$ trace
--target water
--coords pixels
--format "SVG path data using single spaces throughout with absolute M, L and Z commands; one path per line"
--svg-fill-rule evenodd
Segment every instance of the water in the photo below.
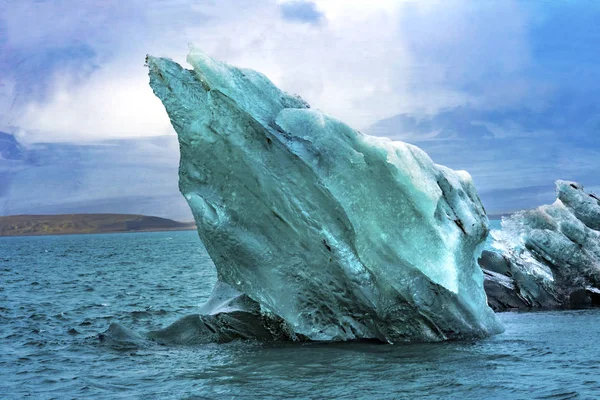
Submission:
M 111 322 L 118 322 L 139 332 L 161 327 L 193 312 L 208 296 L 216 278 L 213 265 L 201 247 L 195 232 L 167 232 L 161 233 L 0 238 L 0 398 L 91 398 L 198 399 L 257 398 L 461 398 L 600 398 L 600 310 L 500 314 L 506 333 L 481 341 L 436 344 L 386 345 L 371 343 L 325 344 L 264 344 L 249 342 L 181 347 L 152 346 L 140 349 L 114 349 L 99 342 L 97 334 L 107 329 Z

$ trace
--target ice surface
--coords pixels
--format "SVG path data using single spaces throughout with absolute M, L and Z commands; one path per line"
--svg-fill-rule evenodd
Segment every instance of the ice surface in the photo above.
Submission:
M 331 340 L 377 339 L 388 342 L 407 341 L 431 341 L 488 335 L 502 330 L 486 302 L 482 273 L 476 262 L 488 232 L 487 219 L 469 174 L 436 165 L 422 150 L 408 144 L 367 136 L 314 109 L 298 97 L 284 93 L 258 72 L 233 67 L 192 50 L 187 59 L 194 69 L 190 71 L 167 59 L 147 57 L 151 87 L 164 104 L 180 140 L 180 189 L 192 209 L 200 236 L 217 268 L 219 280 L 260 305 L 260 316 L 282 320 L 291 339 Z
M 149 332 L 147 337 L 162 344 L 197 344 L 213 342 L 221 343 L 239 339 L 255 339 L 267 341 L 274 340 L 285 340 L 296 339 L 305 339 L 297 336 L 287 330 L 286 323 L 276 316 L 262 314 L 259 304 L 230 286 L 222 282 L 217 282 L 209 299 L 201 308 L 198 314 L 190 315 L 179 320 L 167 327 L 158 331 Z
M 545 205 L 532 210 L 518 212 L 503 220 L 501 230 L 491 232 L 494 239 L 493 245 L 499 253 L 485 252 L 480 262 L 486 273 L 486 289 L 495 309 L 534 307 L 551 308 L 588 306 L 597 302 L 597 291 L 600 286 L 600 200 L 596 195 L 586 193 L 581 185 L 573 182 L 557 181 L 557 201 L 551 205 Z M 500 281 L 488 273 L 490 271 L 498 272 L 505 277 L 509 277 L 512 288 L 499 295 L 498 288 Z M 521 300 L 522 304 L 518 306 L 513 305 L 516 298 Z
M 149 345 L 148 340 L 144 337 L 133 331 L 117 323 L 111 323 L 108 329 L 104 332 L 99 334 L 98 338 L 101 343 L 107 346 L 120 349 L 132 349 L 145 347 Z

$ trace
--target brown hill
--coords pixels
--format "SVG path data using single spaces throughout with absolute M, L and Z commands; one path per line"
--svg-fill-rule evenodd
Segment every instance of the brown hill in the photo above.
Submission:
M 50 235 L 100 233 L 133 232 L 167 231 L 172 230 L 194 230 L 196 225 L 192 222 L 185 223 L 158 217 L 140 215 L 118 214 L 68 214 L 64 215 L 20 215 L 0 217 L 0 236 Z

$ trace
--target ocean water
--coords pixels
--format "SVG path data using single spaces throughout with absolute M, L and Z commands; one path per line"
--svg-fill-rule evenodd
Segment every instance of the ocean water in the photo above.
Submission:
M 506 332 L 484 340 L 435 344 L 389 345 L 369 343 L 313 344 L 237 342 L 196 346 L 158 346 L 125 349 L 111 347 L 98 340 L 98 333 L 105 331 L 111 322 L 118 322 L 138 332 L 159 328 L 191 313 L 207 298 L 216 279 L 213 265 L 203 249 L 195 232 L 177 232 L 0 238 L 0 399 L 66 399 L 75 398 L 211 399 L 328 398 L 352 399 L 445 398 L 554 398 L 600 398 L 600 310 L 500 314 Z

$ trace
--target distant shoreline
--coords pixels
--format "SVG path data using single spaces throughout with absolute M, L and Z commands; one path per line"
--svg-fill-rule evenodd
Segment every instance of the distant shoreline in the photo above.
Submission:
M 0 239 L 5 238 L 32 237 L 39 237 L 62 236 L 68 236 L 91 235 L 100 235 L 121 234 L 128 235 L 126 234 L 145 233 L 175 232 L 180 232 L 195 231 L 197 228 L 176 228 L 172 229 L 143 230 L 121 231 L 92 232 L 78 233 L 41 233 L 6 235 L 0 234 Z
M 196 230 L 195 222 L 180 222 L 165 218 L 143 215 L 121 214 L 62 214 L 60 215 L 17 215 L 0 217 L 0 237 L 37 236 L 90 234 L 119 233 L 151 232 Z
M 0 237 L 39 236 L 94 234 L 150 232 L 163 232 L 196 230 L 195 222 L 181 222 L 159 217 L 133 214 L 69 214 L 47 215 L 29 215 L 0 216 Z M 488 216 L 489 220 L 501 220 L 501 218 L 511 214 L 496 214 Z

